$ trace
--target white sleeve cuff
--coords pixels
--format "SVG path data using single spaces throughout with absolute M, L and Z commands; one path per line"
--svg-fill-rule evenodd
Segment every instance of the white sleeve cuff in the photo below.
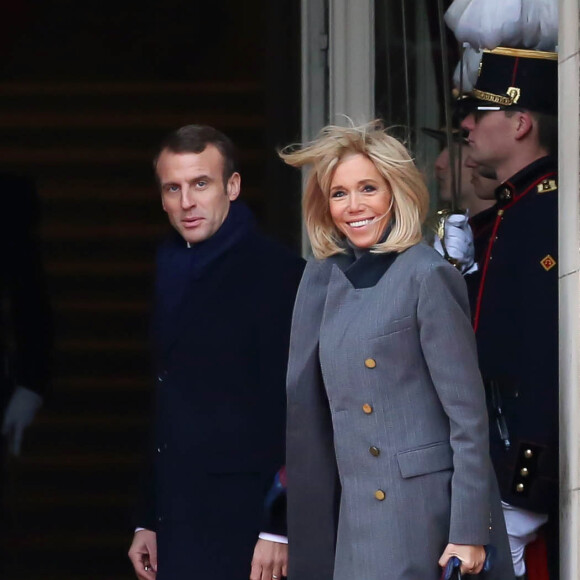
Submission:
M 262 532 L 259 535 L 259 539 L 262 539 L 268 541 L 285 544 L 288 544 L 288 537 L 275 534 L 268 533 Z

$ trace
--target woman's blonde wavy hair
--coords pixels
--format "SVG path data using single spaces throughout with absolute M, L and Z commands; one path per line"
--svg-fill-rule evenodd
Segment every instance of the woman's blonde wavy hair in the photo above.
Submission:
M 324 127 L 314 141 L 304 145 L 289 145 L 278 154 L 286 163 L 297 168 L 307 165 L 312 166 L 307 178 L 303 199 L 303 216 L 314 255 L 318 259 L 345 252 L 344 235 L 334 226 L 329 209 L 329 194 L 331 182 L 337 166 L 346 155 L 361 153 L 373 162 L 376 168 L 389 185 L 393 198 L 393 213 L 392 228 L 386 240 L 373 246 L 371 251 L 376 253 L 401 252 L 422 240 L 421 227 L 427 213 L 429 202 L 428 191 L 421 175 L 403 144 L 387 133 L 382 121 L 376 120 L 364 125 L 349 127 L 330 126 Z

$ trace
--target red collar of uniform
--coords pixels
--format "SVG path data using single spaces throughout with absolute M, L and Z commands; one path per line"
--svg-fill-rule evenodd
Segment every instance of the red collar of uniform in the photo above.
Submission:
M 516 203 L 545 180 L 557 176 L 557 160 L 549 156 L 545 156 L 535 161 L 521 170 L 504 182 L 496 189 L 495 194 L 499 208 L 505 210 L 512 206 Z

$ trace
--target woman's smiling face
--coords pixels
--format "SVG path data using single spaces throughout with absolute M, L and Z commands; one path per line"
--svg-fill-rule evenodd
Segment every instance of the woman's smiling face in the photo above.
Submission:
M 352 244 L 360 248 L 369 248 L 378 243 L 383 235 L 392 215 L 392 196 L 389 185 L 376 168 L 373 162 L 363 154 L 358 153 L 345 156 L 338 164 L 331 181 L 329 199 L 329 208 L 332 219 L 337 229 L 345 235 Z

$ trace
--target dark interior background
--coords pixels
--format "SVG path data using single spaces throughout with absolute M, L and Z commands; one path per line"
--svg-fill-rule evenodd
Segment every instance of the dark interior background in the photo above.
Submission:
M 300 138 L 300 78 L 299 3 L 291 0 L 136 1 L 88 0 L 23 0 L 5 5 L 0 26 L 0 169 L 34 178 L 42 206 L 41 241 L 56 329 L 52 388 L 46 404 L 25 437 L 21 458 L 9 462 L 6 486 L 6 515 L 0 525 L 3 534 L 2 579 L 117 580 L 134 577 L 126 555 L 132 537 L 131 516 L 149 421 L 150 382 L 147 343 L 149 303 L 155 245 L 167 227 L 153 179 L 151 158 L 163 134 L 187 123 L 210 123 L 230 135 L 241 149 L 243 197 L 255 211 L 263 229 L 298 250 L 300 239 L 300 175 L 279 163 L 274 149 Z

